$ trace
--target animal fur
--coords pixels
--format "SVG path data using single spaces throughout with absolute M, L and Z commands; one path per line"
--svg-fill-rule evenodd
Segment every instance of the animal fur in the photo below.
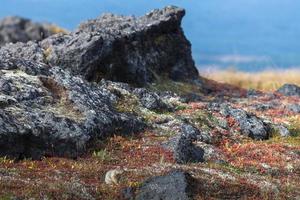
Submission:
M 123 174 L 124 172 L 124 170 L 120 169 L 112 169 L 114 170 L 110 170 L 106 173 L 105 178 L 105 183 L 111 185 L 115 184 L 116 185 L 118 184 L 119 180 L 119 175 Z

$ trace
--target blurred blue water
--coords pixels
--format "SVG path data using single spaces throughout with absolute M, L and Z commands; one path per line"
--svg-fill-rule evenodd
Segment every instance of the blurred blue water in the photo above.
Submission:
M 133 14 L 139 16 L 155 8 L 160 8 L 170 4 L 184 7 L 187 11 L 187 15 L 183 23 L 184 29 L 186 34 L 193 46 L 193 54 L 196 62 L 200 67 L 210 66 L 225 67 L 234 66 L 242 70 L 251 71 L 275 67 L 287 68 L 288 67 L 296 67 L 300 68 L 300 11 L 300 0 L 207 0 L 125 0 L 13 0 L 0 0 L 0 17 L 11 15 L 18 15 L 33 19 L 36 21 L 47 21 L 55 23 L 68 29 L 73 29 L 80 22 L 90 18 L 94 18 L 104 12 L 111 12 L 119 14 L 129 15 Z

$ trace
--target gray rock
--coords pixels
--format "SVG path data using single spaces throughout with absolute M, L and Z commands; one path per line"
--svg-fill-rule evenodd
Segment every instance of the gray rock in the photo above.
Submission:
M 50 75 L 49 71 L 50 67 L 51 66 L 46 65 L 43 63 L 33 61 L 21 58 L 15 58 L 15 56 L 4 55 L 0 55 L 0 70 L 20 70 L 30 75 Z M 4 87 L 8 87 L 7 83 Z M 2 49 L 3 49 L 3 47 L 0 51 L 0 53 Z M 1 81 L 0 83 L 1 85 Z
M 91 147 L 96 140 L 105 138 L 113 133 L 128 134 L 134 133 L 140 131 L 145 126 L 142 122 L 134 116 L 129 115 L 116 112 L 113 107 L 111 101 L 113 94 L 106 90 L 95 85 L 86 82 L 57 67 L 50 68 L 42 64 L 36 64 L 31 61 L 16 59 L 11 62 L 0 59 L 0 84 L 4 86 L 0 88 L 1 105 L 0 114 L 0 156 L 8 156 L 16 158 L 30 157 L 34 159 L 38 159 L 43 156 L 53 156 L 76 157 L 84 153 L 87 148 Z
M 200 136 L 200 132 L 197 129 L 190 125 L 186 124 L 185 124 L 181 126 L 181 131 L 179 134 L 172 138 L 170 140 L 166 145 L 166 147 L 172 151 L 175 159 L 176 163 L 183 164 L 191 162 L 204 162 L 203 155 L 204 157 L 204 150 L 201 148 L 193 144 Z
M 121 190 L 122 199 L 125 200 L 134 200 L 134 188 L 130 187 L 128 187 Z
M 196 102 L 203 101 L 203 97 L 197 94 L 193 93 L 187 93 L 189 94 L 182 95 L 180 101 L 181 99 L 181 102 L 187 103 L 192 102 Z
M 99 84 L 102 88 L 108 89 L 119 98 L 126 98 L 126 95 L 131 95 L 135 96 L 140 105 L 138 106 L 154 111 L 163 112 L 172 111 L 174 110 L 174 106 L 164 100 L 165 98 L 164 96 L 158 93 L 147 90 L 149 89 L 143 88 L 135 88 L 126 83 L 109 81 L 102 79 Z
M 151 178 L 145 181 L 141 187 L 139 188 L 139 192 L 137 195 L 136 199 L 139 200 L 188 200 L 192 199 L 192 192 L 191 188 L 192 183 L 192 179 L 190 175 L 184 172 L 178 171 L 174 171 L 164 176 L 160 176 Z
M 289 130 L 284 126 L 283 125 L 279 125 L 274 127 L 279 131 L 277 132 L 281 135 L 279 136 L 286 137 L 291 136 L 291 134 Z
M 300 87 L 294 84 L 286 84 L 284 85 L 276 91 L 279 93 L 286 96 L 296 96 L 300 97 Z
M 15 16 L 11 16 L 13 17 L 7 17 L 1 20 L 0 21 L 0 46 L 2 46 L 7 43 L 25 42 L 32 41 L 39 41 L 55 33 L 52 29 L 51 31 L 51 26 L 46 24 L 36 23 L 34 23 L 27 19 Z
M 264 140 L 269 138 L 271 134 L 271 127 L 266 123 L 256 116 L 245 111 L 241 109 L 236 109 L 229 106 L 225 104 L 224 104 L 220 106 L 222 107 L 220 112 L 225 116 L 231 116 L 238 122 L 241 129 L 242 134 L 257 140 Z
M 197 141 L 200 141 L 205 143 L 208 144 L 212 143 L 212 136 L 208 133 L 210 132 L 204 131 L 202 131 L 198 133 L 197 137 Z
M 214 145 L 208 144 L 202 142 L 198 142 L 197 145 L 199 147 L 203 149 L 204 150 L 204 154 L 203 159 L 206 161 L 204 162 L 208 162 L 212 163 L 212 162 L 216 163 L 220 163 L 225 162 L 226 158 L 226 157 L 222 151 L 215 146 Z
M 41 63 L 45 63 L 45 58 L 44 51 L 40 46 L 40 45 L 34 42 L 30 41 L 27 43 L 23 43 L 19 42 L 14 44 L 13 43 L 7 44 L 0 49 L 0 56 L 3 60 L 3 58 L 7 58 L 11 60 L 14 58 L 15 58 L 19 61 L 22 60 L 26 59 L 28 63 L 28 61 L 33 61 Z M 16 58 L 21 58 L 19 59 Z
M 261 93 L 261 92 L 254 89 L 249 89 L 247 92 L 247 97 L 252 98 L 259 96 Z
M 155 10 L 141 18 L 118 16 L 109 14 L 82 24 L 77 30 L 68 34 L 58 34 L 38 42 L 7 44 L 0 49 L 0 119 L 0 156 L 9 156 L 18 158 L 29 157 L 37 159 L 43 156 L 58 156 L 75 157 L 85 152 L 96 140 L 105 138 L 113 133 L 128 134 L 137 132 L 144 128 L 144 123 L 137 117 L 130 114 L 120 113 L 114 109 L 114 105 L 122 92 L 135 95 L 142 106 L 148 109 L 161 111 L 174 109 L 158 93 L 148 91 L 144 89 L 135 89 L 126 84 L 103 81 L 98 84 L 93 83 L 103 78 L 126 82 L 135 85 L 144 85 L 155 80 L 158 76 L 170 78 L 177 81 L 192 81 L 199 82 L 198 74 L 191 56 L 191 46 L 185 37 L 181 28 L 181 21 L 186 11 L 176 7 L 167 7 L 161 10 Z M 202 161 L 203 151 L 192 144 L 197 138 L 197 132 L 193 127 L 183 126 L 175 146 L 175 156 L 178 162 L 197 162 Z M 116 89 L 110 89 L 111 85 L 117 85 Z
M 265 111 L 276 108 L 278 105 L 279 107 L 279 104 L 271 102 L 272 103 L 261 103 L 253 105 L 253 108 L 259 111 Z
M 142 106 L 150 110 L 159 111 L 172 111 L 173 109 L 174 108 L 170 105 L 164 102 L 157 93 L 148 91 L 147 89 L 143 88 L 137 88 L 133 90 L 133 94 L 137 95 L 138 98 Z
M 300 113 L 300 104 L 290 104 L 285 107 L 288 111 L 290 111 L 296 113 Z
M 42 41 L 41 45 L 47 53 L 47 62 L 52 66 L 59 66 L 70 69 L 73 73 L 83 75 L 88 81 L 98 81 L 103 78 L 115 81 L 125 82 L 137 85 L 143 85 L 156 80 L 157 76 L 163 76 L 178 81 L 193 81 L 199 78 L 198 73 L 191 55 L 191 46 L 189 42 L 185 37 L 181 25 L 181 20 L 185 14 L 185 10 L 175 7 L 167 7 L 161 10 L 155 10 L 142 17 L 127 17 L 108 14 L 81 24 L 76 31 L 66 35 L 59 34 L 48 38 Z

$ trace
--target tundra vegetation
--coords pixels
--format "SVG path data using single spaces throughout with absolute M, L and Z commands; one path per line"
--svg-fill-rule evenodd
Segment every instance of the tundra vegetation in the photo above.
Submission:
M 44 38 L 25 38 L 19 42 L 9 39 L 6 35 L 16 23 L 11 26 L 0 25 L 0 41 L 4 43 L 0 49 L 0 199 L 300 199 L 300 93 L 299 82 L 285 79 L 289 84 L 265 88 L 248 82 L 240 84 L 225 80 L 226 76 L 203 75 L 199 76 L 191 55 L 191 45 L 184 35 L 181 24 L 185 11 L 180 8 L 170 6 L 159 10 L 154 10 L 140 18 L 106 14 L 96 19 L 82 23 L 75 31 L 67 32 L 55 27 L 54 33 Z M 105 184 L 106 173 L 116 169 L 123 169 L 116 184 Z M 15 34 L 28 35 L 28 29 L 17 29 Z

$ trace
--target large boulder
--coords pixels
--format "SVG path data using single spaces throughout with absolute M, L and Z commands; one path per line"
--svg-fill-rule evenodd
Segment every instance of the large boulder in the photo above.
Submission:
M 45 61 L 52 66 L 58 66 L 69 69 L 75 74 L 83 75 L 88 81 L 98 81 L 103 78 L 115 81 L 125 82 L 137 85 L 144 85 L 155 80 L 159 77 L 169 78 L 177 81 L 192 81 L 198 79 L 198 73 L 191 55 L 191 45 L 184 35 L 181 25 L 181 21 L 186 12 L 183 9 L 169 6 L 161 10 L 155 10 L 142 17 L 129 17 L 106 14 L 96 19 L 82 23 L 75 31 L 69 34 L 59 34 L 48 38 L 42 41 L 41 45 L 45 52 Z
M 26 157 L 39 158 L 46 155 L 73 157 L 82 154 L 96 140 L 117 133 L 127 134 L 137 132 L 144 128 L 144 123 L 137 117 L 124 111 L 116 110 L 115 106 L 120 99 L 118 93 L 107 88 L 110 84 L 94 84 L 103 78 L 140 85 L 144 85 L 153 81 L 160 76 L 180 81 L 193 81 L 198 79 L 198 74 L 191 56 L 191 47 L 180 26 L 185 10 L 175 7 L 167 7 L 161 10 L 155 10 L 145 16 L 139 18 L 119 16 L 107 14 L 97 19 L 88 21 L 80 25 L 76 31 L 70 33 L 58 34 L 49 37 L 40 42 L 32 41 L 24 43 L 7 44 L 0 48 L 0 156 L 8 156 L 20 158 Z M 133 93 L 142 107 L 156 111 L 167 111 L 174 109 L 166 102 L 156 93 L 143 89 L 136 89 L 120 84 L 120 88 L 124 87 L 129 93 Z M 179 162 L 202 161 L 203 152 L 192 144 L 195 139 L 185 135 L 187 131 L 183 127 L 181 136 L 176 141 L 176 151 Z
M 55 33 L 63 31 L 63 30 L 53 25 L 48 24 L 36 23 L 33 22 L 28 19 L 23 18 L 15 16 L 10 16 L 12 17 L 7 17 L 1 20 L 0 21 L 0 46 L 1 46 L 7 43 L 25 42 L 32 41 L 39 41 L 46 38 Z
M 76 157 L 80 155 L 98 139 L 102 139 L 112 134 L 128 134 L 140 131 L 144 126 L 142 122 L 135 117 L 128 114 L 119 113 L 112 107 L 116 97 L 105 88 L 101 88 L 97 85 L 91 84 L 57 67 L 50 67 L 44 64 L 38 63 L 31 61 L 19 59 L 0 59 L 0 156 L 8 156 L 16 158 L 30 157 L 37 160 L 43 156 L 55 156 Z

